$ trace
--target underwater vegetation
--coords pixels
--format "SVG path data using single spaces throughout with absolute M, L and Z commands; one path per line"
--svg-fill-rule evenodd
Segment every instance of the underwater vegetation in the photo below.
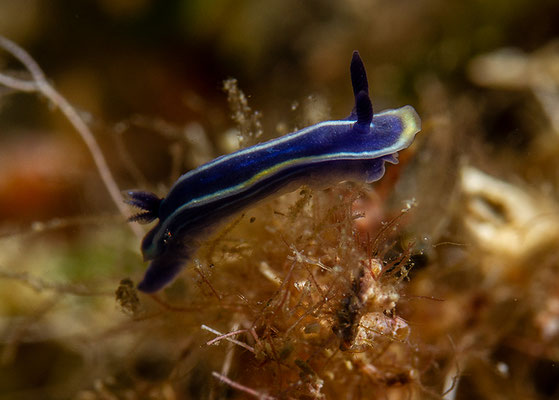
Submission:
M 428 0 L 394 2 L 205 1 L 96 0 L 80 2 L 9 0 L 0 3 L 0 173 L 0 399 L 423 399 L 553 399 L 559 396 L 559 60 L 557 20 L 559 9 L 553 1 L 471 2 Z M 240 207 L 218 217 L 213 229 L 176 242 L 198 241 L 176 272 L 151 294 L 137 289 L 146 271 L 139 245 L 149 229 L 127 219 L 137 211 L 125 203 L 128 188 L 157 195 L 132 195 L 132 205 L 142 205 L 137 221 L 155 220 L 156 210 L 181 175 L 205 165 L 216 166 L 211 176 L 243 171 L 239 162 L 252 153 L 260 181 L 278 183 L 285 170 L 267 176 L 279 160 L 264 161 L 267 147 L 293 137 L 305 156 L 332 126 L 323 122 L 339 120 L 344 144 L 350 145 L 356 120 L 362 136 L 384 109 L 410 103 L 422 118 L 422 129 L 413 142 L 394 148 L 381 143 L 381 158 L 400 150 L 398 163 L 366 178 L 334 179 L 318 186 L 303 172 L 286 191 L 256 199 L 249 190 Z M 194 230 L 204 225 L 230 186 L 250 187 L 241 179 L 197 187 L 209 202 Z M 348 83 L 348 57 L 357 47 L 366 63 L 369 83 Z M 286 165 L 298 164 L 292 152 L 284 152 Z M 317 157 L 338 156 L 337 149 L 326 149 Z M 171 210 L 189 198 L 181 192 Z M 356 100 L 356 115 L 344 120 Z M 326 163 L 327 175 L 340 166 Z M 359 92 L 370 85 L 371 99 Z

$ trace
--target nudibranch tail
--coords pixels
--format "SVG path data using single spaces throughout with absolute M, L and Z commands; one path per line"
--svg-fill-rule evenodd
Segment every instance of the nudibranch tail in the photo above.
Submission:
M 386 114 L 392 113 L 397 116 L 401 122 L 402 126 L 402 131 L 400 135 L 399 144 L 402 148 L 407 148 L 411 144 L 414 139 L 416 134 L 421 130 L 421 120 L 414 108 L 408 105 L 397 109 L 386 112 Z
M 144 191 L 129 191 L 127 194 L 130 198 L 124 201 L 128 204 L 144 211 L 131 216 L 128 220 L 130 222 L 137 222 L 146 224 L 151 222 L 159 217 L 159 209 L 162 199 L 150 192 Z

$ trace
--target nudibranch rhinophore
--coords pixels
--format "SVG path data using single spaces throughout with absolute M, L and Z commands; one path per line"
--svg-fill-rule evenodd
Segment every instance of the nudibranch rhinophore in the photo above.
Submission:
M 174 279 L 198 247 L 197 240 L 206 234 L 219 222 L 271 195 L 294 190 L 303 184 L 313 187 L 323 187 L 347 180 L 373 182 L 384 176 L 384 162 L 397 163 L 397 153 L 410 145 L 420 128 L 420 119 L 413 107 L 407 106 L 397 109 L 384 111 L 374 115 L 368 91 L 368 83 L 364 66 L 359 54 L 355 50 L 351 61 L 350 70 L 355 102 L 355 107 L 347 119 L 321 122 L 290 134 L 220 157 L 181 176 L 172 187 L 167 196 L 161 199 L 151 193 L 143 191 L 130 191 L 128 203 L 144 211 L 129 219 L 146 224 L 158 218 L 157 224 L 144 236 L 141 247 L 145 261 L 151 261 L 146 273 L 138 286 L 139 290 L 149 293 L 158 291 Z

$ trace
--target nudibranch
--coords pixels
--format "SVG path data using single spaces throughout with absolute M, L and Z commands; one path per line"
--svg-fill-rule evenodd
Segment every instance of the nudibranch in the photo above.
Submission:
M 368 83 L 364 66 L 356 50 L 349 65 L 355 101 L 354 109 L 347 119 L 321 122 L 290 134 L 220 157 L 181 176 L 172 187 L 165 198 L 159 198 L 152 193 L 141 191 L 130 191 L 128 203 L 144 211 L 132 217 L 130 221 L 148 223 L 158 219 L 157 224 L 147 233 L 142 242 L 141 249 L 145 261 L 151 262 L 137 289 L 151 294 L 161 289 L 173 280 L 192 256 L 198 246 L 197 241 L 206 234 L 221 221 L 273 194 L 284 193 L 303 184 L 313 187 L 323 187 L 347 180 L 373 182 L 384 176 L 384 162 L 397 163 L 397 152 L 408 147 L 420 129 L 420 119 L 415 110 L 410 106 L 384 111 L 374 115 L 368 89 Z

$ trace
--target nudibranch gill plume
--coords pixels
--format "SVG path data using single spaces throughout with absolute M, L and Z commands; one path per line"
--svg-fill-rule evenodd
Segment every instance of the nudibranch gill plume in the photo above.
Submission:
M 397 152 L 408 147 L 420 129 L 420 119 L 413 107 L 409 106 L 373 114 L 365 69 L 359 53 L 354 51 L 350 66 L 350 70 L 355 102 L 354 108 L 348 118 L 341 120 L 325 121 L 286 135 L 218 158 L 184 174 L 175 182 L 166 197 L 160 199 L 153 193 L 142 191 L 130 191 L 128 203 L 144 211 L 129 219 L 146 224 L 157 219 L 157 224 L 147 233 L 142 242 L 141 249 L 145 261 L 151 262 L 138 288 L 142 292 L 152 293 L 158 291 L 173 280 L 196 251 L 198 239 L 209 233 L 219 222 L 271 195 L 294 190 L 303 184 L 313 187 L 323 187 L 347 180 L 371 182 L 378 180 L 384 175 L 384 162 L 397 163 Z

